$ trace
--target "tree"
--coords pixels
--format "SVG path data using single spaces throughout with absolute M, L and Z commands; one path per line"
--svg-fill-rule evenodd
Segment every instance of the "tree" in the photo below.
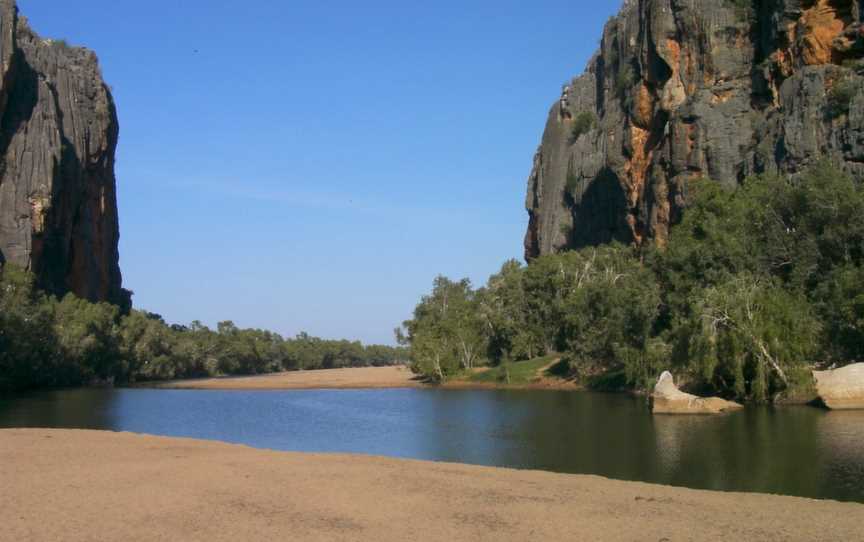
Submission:
M 77 374 L 70 374 L 62 364 L 62 360 L 53 330 L 53 312 L 44 295 L 36 290 L 34 276 L 10 264 L 5 264 L 0 272 L 0 391 L 22 389 L 41 386 L 75 384 Z
M 573 253 L 571 260 L 575 279 L 565 296 L 564 305 L 566 312 L 562 337 L 570 358 L 571 367 L 578 370 L 615 369 L 624 364 L 625 360 L 619 358 L 618 353 L 626 352 L 630 354 L 626 359 L 633 360 L 632 352 L 644 353 L 659 312 L 660 294 L 653 274 L 639 262 L 632 250 L 618 245 L 586 250 Z
M 697 303 L 689 335 L 689 358 L 699 366 L 702 379 L 723 389 L 733 388 L 740 397 L 747 395 L 756 401 L 765 401 L 772 395 L 796 385 L 796 371 L 811 359 L 820 327 L 804 297 L 782 289 L 773 281 L 746 274 L 742 274 L 720 285 L 706 289 Z
M 499 272 L 488 279 L 487 286 L 477 292 L 478 309 L 483 322 L 484 331 L 487 336 L 487 355 L 492 363 L 499 364 L 505 359 L 531 359 L 542 349 L 539 337 L 529 331 L 527 317 L 527 303 L 524 282 L 525 268 L 516 260 L 509 260 L 504 264 Z
M 474 367 L 484 347 L 485 336 L 483 332 L 483 322 L 477 309 L 476 295 L 467 279 L 456 282 L 439 275 L 434 281 L 432 293 L 424 297 L 414 310 L 414 319 L 406 321 L 403 325 L 407 331 L 407 342 L 411 347 L 413 363 L 412 368 L 418 373 L 439 381 L 444 380 L 461 369 L 470 369 Z

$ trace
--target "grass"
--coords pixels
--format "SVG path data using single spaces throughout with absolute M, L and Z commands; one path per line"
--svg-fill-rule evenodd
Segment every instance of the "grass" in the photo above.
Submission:
M 510 363 L 509 367 L 501 366 L 491 368 L 487 370 L 469 375 L 465 380 L 469 382 L 482 383 L 500 383 L 507 384 L 507 374 L 509 371 L 509 384 L 514 385 L 519 385 L 528 384 L 536 380 L 542 376 L 550 376 L 545 374 L 539 374 L 540 370 L 554 362 L 560 356 L 556 355 L 550 355 L 525 361 Z

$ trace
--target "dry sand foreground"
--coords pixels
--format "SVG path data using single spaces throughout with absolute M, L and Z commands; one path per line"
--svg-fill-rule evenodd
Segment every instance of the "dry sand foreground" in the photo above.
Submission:
M 14 429 L 0 431 L 0 537 L 3 541 L 110 540 L 230 541 L 263 540 L 335 541 L 340 540 L 388 541 L 615 540 L 665 541 L 704 540 L 807 540 L 851 541 L 864 539 L 864 505 L 750 494 L 716 493 L 581 476 L 357 456 L 283 453 L 212 442 L 93 431 Z
M 403 366 L 355 368 L 306 371 L 297 371 L 245 377 L 229 377 L 174 381 L 154 385 L 161 388 L 244 390 L 309 389 L 409 388 L 421 385 L 409 368 Z

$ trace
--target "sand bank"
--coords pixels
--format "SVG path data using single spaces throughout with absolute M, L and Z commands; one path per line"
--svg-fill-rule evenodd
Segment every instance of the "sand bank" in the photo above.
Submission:
M 267 451 L 222 443 L 92 431 L 10 429 L 0 431 L 0 488 L 4 500 L 0 510 L 0 539 L 39 541 L 72 540 L 182 540 L 186 541 L 289 540 L 312 541 L 357 540 L 382 541 L 621 540 L 659 541 L 708 540 L 862 540 L 864 505 L 765 495 L 709 492 L 582 476 L 359 456 L 302 454 Z
M 422 385 L 408 368 L 403 366 L 393 366 L 391 367 L 378 367 L 296 371 L 244 377 L 230 377 L 175 381 L 153 384 L 153 387 L 183 389 L 261 390 L 292 389 L 322 389 L 403 388 L 418 387 Z

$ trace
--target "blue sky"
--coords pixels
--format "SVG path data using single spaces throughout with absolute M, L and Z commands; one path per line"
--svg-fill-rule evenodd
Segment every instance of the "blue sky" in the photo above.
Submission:
M 576 1 L 446 0 L 432 2 L 247 0 L 243 3 L 222 1 L 18 0 L 19 8 L 40 35 L 95 49 L 117 103 L 121 127 L 117 170 L 124 285 L 135 292 L 134 306 L 160 313 L 170 322 L 233 320 L 242 327 L 263 327 L 290 336 L 303 330 L 322 337 L 393 343 L 392 329 L 405 319 L 438 273 L 480 284 L 508 258 L 520 258 L 527 217 L 524 208 L 526 181 L 548 112 L 563 83 L 582 70 L 597 46 L 604 21 L 618 9 L 621 0 Z

